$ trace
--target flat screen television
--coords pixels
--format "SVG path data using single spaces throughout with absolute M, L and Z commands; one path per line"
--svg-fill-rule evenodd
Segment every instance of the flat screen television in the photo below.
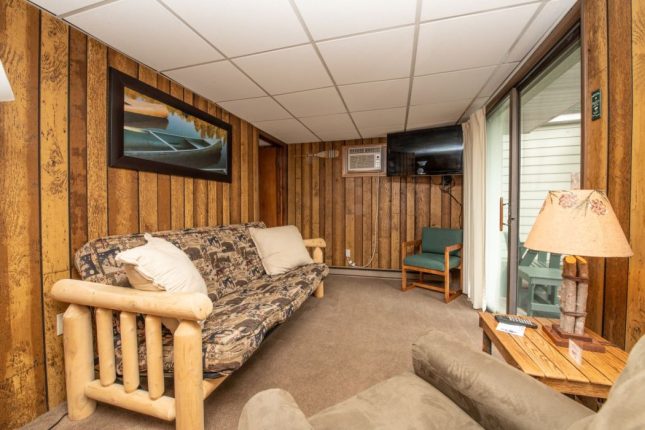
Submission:
M 463 134 L 461 125 L 392 133 L 387 135 L 387 176 L 422 176 L 463 174 Z

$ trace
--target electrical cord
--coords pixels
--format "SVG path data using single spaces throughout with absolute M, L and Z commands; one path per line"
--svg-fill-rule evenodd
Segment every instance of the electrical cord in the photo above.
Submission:
M 463 209 L 462 211 L 463 206 L 462 202 L 459 201 L 451 192 L 451 187 L 448 185 L 444 185 L 442 184 L 440 188 L 441 192 L 450 195 L 448 196 L 458 204 L 460 209 L 459 218 L 459 227 L 462 227 L 463 223 L 462 224 Z
M 51 430 L 55 428 L 68 414 L 66 411 L 53 425 L 48 428 L 48 430 Z
M 351 267 L 356 268 L 368 268 L 372 263 L 376 253 L 378 242 L 379 218 L 379 214 L 380 190 L 380 178 L 381 177 L 377 176 L 377 185 L 376 208 L 375 225 L 374 232 L 372 253 L 370 259 L 366 264 L 359 266 L 350 258 L 352 257 L 345 256 L 347 264 Z

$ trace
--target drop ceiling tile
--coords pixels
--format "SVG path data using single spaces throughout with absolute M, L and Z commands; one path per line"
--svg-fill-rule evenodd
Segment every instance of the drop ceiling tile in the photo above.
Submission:
M 400 78 L 409 76 L 412 51 L 414 26 L 401 28 L 318 43 L 320 51 L 334 78 L 339 85 L 370 81 Z
M 491 96 L 498 88 L 512 73 L 516 67 L 517 67 L 518 63 L 508 63 L 499 65 L 490 78 L 490 79 L 486 84 L 479 95 L 487 97 Z
M 515 6 L 531 0 L 479 0 L 475 1 L 471 0 L 423 0 L 421 15 L 421 20 L 423 21 L 440 19 L 449 17 L 476 13 L 488 10 Z
M 295 116 L 300 118 L 303 117 L 325 115 L 345 112 L 345 109 L 337 92 L 334 87 L 325 88 L 281 95 L 276 96 L 276 99 L 289 111 Z
M 286 143 L 316 142 L 320 140 L 295 119 L 283 119 L 285 120 L 264 121 L 254 123 L 255 126 Z
M 93 4 L 101 2 L 103 0 L 68 0 L 64 1 L 58 0 L 31 0 L 31 2 L 52 13 L 52 14 L 59 15 L 65 14 L 75 10 L 89 6 Z
M 396 108 L 368 111 L 352 112 L 351 114 L 363 138 L 379 136 L 390 132 L 403 131 L 405 124 L 405 117 L 406 107 Z
M 537 9 L 539 4 L 534 3 L 523 6 L 444 20 L 422 24 L 420 28 L 415 70 L 415 75 L 420 75 L 480 67 L 498 64 L 505 58 L 509 50 Z
M 243 57 L 233 60 L 240 67 L 270 94 L 278 94 L 331 86 L 331 80 L 314 49 L 310 44 L 297 47 L 289 48 Z
M 476 99 L 475 99 L 464 115 L 463 117 L 464 121 L 467 121 L 471 115 L 481 108 L 486 104 L 489 99 L 488 97 L 481 97 Z
M 340 86 L 339 88 L 344 99 L 350 111 L 357 111 L 381 109 L 406 106 L 409 87 L 409 78 L 400 79 L 363 83 Z
M 302 118 L 301 121 L 318 136 L 324 141 L 329 141 L 355 139 L 360 138 L 348 114 L 344 113 L 331 115 Z
M 167 5 L 227 56 L 232 57 L 309 42 L 308 38 L 294 12 L 288 0 L 163 0 Z
M 195 92 L 216 102 L 226 101 L 265 96 L 264 91 L 260 88 L 236 68 L 229 61 L 222 61 L 213 63 L 171 71 L 165 74 L 171 78 L 186 86 Z
M 516 62 L 522 60 L 533 48 L 537 46 L 539 42 L 560 20 L 575 4 L 577 0 L 550 0 L 543 8 L 535 19 L 530 25 L 527 30 L 523 32 L 516 45 L 512 48 L 507 61 L 511 62 L 514 61 Z
M 68 21 L 107 44 L 121 51 L 135 59 L 157 70 L 163 70 L 221 59 L 221 55 L 159 3 L 154 0 L 123 0 L 118 2 L 110 3 L 67 17 Z
M 430 104 L 414 106 L 410 107 L 406 130 L 421 128 L 432 127 L 436 126 L 456 123 L 470 104 L 471 100 L 464 100 L 460 101 L 454 101 L 443 103 Z
M 407 24 L 413 24 L 415 20 L 416 0 L 354 0 L 350 1 L 344 0 L 294 0 L 315 41 L 316 40 L 330 38 Z
M 290 114 L 283 109 L 279 104 L 269 97 L 256 98 L 223 102 L 220 103 L 221 107 L 241 118 L 247 121 L 252 122 L 274 120 L 292 118 Z
M 432 104 L 456 100 L 473 99 L 479 92 L 495 70 L 495 66 L 435 74 L 415 77 L 413 83 L 411 105 Z

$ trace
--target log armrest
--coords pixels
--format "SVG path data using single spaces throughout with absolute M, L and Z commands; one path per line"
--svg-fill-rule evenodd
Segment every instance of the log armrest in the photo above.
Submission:
M 312 257 L 315 263 L 323 263 L 324 261 L 323 253 L 323 249 L 326 248 L 326 241 L 322 238 L 314 238 L 310 239 L 304 239 L 304 244 L 306 248 L 313 248 Z
M 245 405 L 241 414 L 238 426 L 238 430 L 313 430 L 313 426 L 309 422 L 291 395 L 286 391 L 279 389 L 269 389 L 256 394 Z
M 211 300 L 205 294 L 195 293 L 174 293 L 145 291 L 78 280 L 64 279 L 55 283 L 51 291 L 51 297 L 58 301 L 73 304 L 106 309 L 184 320 L 200 321 L 206 319 L 211 312 L 213 307 Z
M 475 350 L 445 333 L 433 330 L 416 341 L 412 347 L 413 365 L 415 373 L 439 390 L 477 421 L 485 428 L 522 429 L 526 430 L 553 429 L 565 429 L 578 420 L 592 414 L 591 410 L 505 363 L 487 354 Z

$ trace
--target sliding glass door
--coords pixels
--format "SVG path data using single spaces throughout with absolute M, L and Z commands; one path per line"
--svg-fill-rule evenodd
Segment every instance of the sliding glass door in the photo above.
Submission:
M 549 190 L 575 189 L 580 187 L 581 157 L 581 53 L 578 39 L 573 39 L 540 65 L 487 115 L 486 189 L 486 289 L 487 309 L 494 312 L 504 312 L 552 317 L 559 314 L 558 288 L 561 282 L 561 256 L 525 249 L 523 244 L 537 216 Z

